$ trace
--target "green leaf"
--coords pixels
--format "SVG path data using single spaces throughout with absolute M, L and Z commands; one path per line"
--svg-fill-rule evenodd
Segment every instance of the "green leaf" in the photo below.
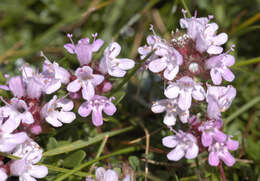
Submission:
M 258 63 L 260 62 L 260 57 L 255 57 L 257 58 L 248 59 L 250 60 L 239 61 L 235 63 L 232 67 L 232 68 L 237 67 L 248 65 Z
M 117 151 L 107 155 L 103 156 L 100 157 L 95 159 L 82 164 L 74 169 L 70 171 L 71 172 L 65 174 L 60 177 L 59 177 L 54 181 L 61 181 L 67 178 L 74 173 L 94 163 L 100 160 L 101 160 L 114 156 L 118 155 L 125 154 L 136 151 L 140 148 L 136 147 L 129 147 L 127 148 L 121 149 Z
M 48 156 L 52 156 L 61 154 L 69 152 L 86 147 L 101 141 L 105 138 L 104 137 L 108 135 L 110 137 L 126 132 L 127 132 L 133 129 L 135 127 L 131 126 L 130 127 L 124 128 L 119 130 L 108 132 L 103 133 L 93 138 L 90 138 L 88 141 L 80 140 L 73 142 L 70 144 L 69 144 L 52 149 L 47 151 L 43 153 L 43 156 L 47 157 Z
M 139 161 L 138 157 L 134 156 L 130 156 L 128 159 L 131 166 L 136 172 L 138 167 L 139 169 L 140 165 L 140 159 Z
M 86 153 L 82 150 L 79 150 L 71 154 L 67 157 L 64 159 L 63 166 L 66 167 L 72 168 L 79 165 L 84 159 L 86 157 Z

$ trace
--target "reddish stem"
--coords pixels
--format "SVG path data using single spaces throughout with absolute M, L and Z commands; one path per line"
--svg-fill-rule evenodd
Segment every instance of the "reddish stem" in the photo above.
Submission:
M 226 179 L 224 171 L 222 164 L 222 163 L 221 161 L 219 165 L 218 165 L 220 173 L 222 180 L 222 181 L 226 181 Z

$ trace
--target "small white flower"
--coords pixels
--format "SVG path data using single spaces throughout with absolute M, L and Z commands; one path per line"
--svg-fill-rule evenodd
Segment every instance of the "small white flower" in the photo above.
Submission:
M 62 126 L 62 123 L 71 123 L 76 117 L 76 116 L 73 112 L 69 112 L 73 109 L 74 105 L 72 101 L 64 98 L 60 100 L 57 100 L 57 96 L 55 95 L 49 102 L 44 105 L 41 111 L 41 116 L 49 123 L 53 126 L 55 127 L 59 127 Z
M 121 50 L 121 46 L 118 43 L 114 42 L 113 42 L 106 48 L 104 52 L 104 56 L 101 61 L 100 64 L 99 68 L 101 72 L 105 74 L 107 73 L 112 76 L 117 77 L 124 77 L 126 73 L 126 70 L 132 69 L 134 67 L 135 63 L 133 60 L 125 58 L 116 58 L 119 54 Z

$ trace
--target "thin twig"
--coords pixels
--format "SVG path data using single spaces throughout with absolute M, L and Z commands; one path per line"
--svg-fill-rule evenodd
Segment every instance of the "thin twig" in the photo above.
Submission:
M 137 120 L 137 122 L 143 129 L 145 133 L 146 140 L 145 155 L 145 161 L 146 159 L 145 166 L 145 181 L 147 181 L 149 171 L 148 164 L 149 147 L 150 145 L 150 135 L 148 129 L 146 128 L 145 127 L 141 121 Z

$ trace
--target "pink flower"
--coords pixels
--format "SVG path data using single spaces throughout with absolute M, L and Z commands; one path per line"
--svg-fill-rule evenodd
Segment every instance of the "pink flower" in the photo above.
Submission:
M 198 35 L 199 34 L 204 30 L 206 25 L 208 24 L 209 20 L 209 18 L 205 17 L 200 18 L 196 18 L 195 16 L 190 18 L 186 18 L 185 14 L 184 13 L 184 18 L 180 19 L 180 24 L 181 28 L 186 29 L 187 29 L 187 34 L 195 41 Z
M 17 98 L 13 98 L 10 100 L 10 104 L 6 103 L 6 106 L 2 107 L 2 108 L 4 112 L 6 118 L 8 115 L 8 120 L 11 120 L 15 122 L 16 122 L 19 126 L 20 122 L 28 124 L 30 124 L 34 123 L 34 119 L 30 111 L 29 112 L 29 108 L 26 103 L 26 102 Z
M 208 103 L 207 112 L 208 117 L 212 119 L 220 119 L 221 117 L 221 112 L 223 112 L 227 110 L 230 106 L 232 102 L 236 95 L 236 89 L 230 85 L 226 87 L 222 86 L 208 86 L 207 94 L 207 98 L 206 99 Z
M 211 70 L 210 71 L 211 78 L 214 84 L 216 85 L 220 85 L 222 81 L 222 76 L 226 81 L 231 82 L 233 81 L 235 77 L 234 75 L 228 67 L 230 67 L 235 63 L 235 59 L 232 55 L 226 54 L 225 53 L 223 54 L 209 58 L 206 63 L 206 67 Z
M 209 146 L 209 154 L 208 163 L 212 166 L 218 166 L 220 160 L 224 161 L 224 163 L 228 166 L 233 166 L 236 160 L 235 159 L 229 152 L 229 150 L 233 151 L 238 149 L 239 144 L 238 141 L 233 140 L 229 137 L 228 137 L 225 142 L 216 142 L 213 144 Z
M 84 99 L 89 100 L 95 95 L 95 86 L 96 86 L 102 83 L 104 79 L 104 76 L 102 75 L 97 74 L 93 74 L 93 70 L 88 66 L 83 66 L 82 68 L 78 68 L 75 73 L 77 79 L 76 79 L 68 84 L 67 89 L 70 92 L 76 92 L 80 90 L 82 87 L 82 95 Z
M 26 84 L 27 90 L 27 95 L 31 98 L 39 98 L 43 92 L 46 94 L 51 94 L 58 90 L 61 86 L 61 80 L 56 78 L 55 77 L 55 73 L 47 71 L 40 73 L 39 72 L 34 70 L 33 68 L 28 66 L 24 66 L 23 68 L 22 66 L 23 79 Z
M 203 146 L 207 147 L 211 145 L 213 143 L 213 139 L 219 142 L 222 142 L 226 140 L 227 136 L 223 132 L 219 130 L 222 126 L 222 120 L 210 120 L 205 122 L 197 129 L 202 132 L 201 139 Z
M 25 158 L 22 159 L 13 161 L 10 166 L 10 171 L 11 175 L 20 177 L 19 178 L 19 180 L 26 181 L 36 181 L 35 177 L 36 178 L 43 178 L 48 175 L 48 170 L 46 166 L 36 165 L 35 165 L 31 162 Z
M 42 55 L 43 56 L 44 56 L 45 60 L 42 66 L 43 71 L 42 74 L 46 77 L 50 76 L 48 77 L 54 78 L 61 81 L 61 83 L 66 84 L 70 81 L 70 74 L 67 70 L 62 67 L 60 67 L 58 63 L 54 62 L 52 63 L 48 60 L 46 56 L 43 55 L 43 52 Z
M 27 96 L 26 95 L 25 85 L 24 83 L 21 76 L 14 76 L 16 77 L 12 77 L 8 82 L 8 86 L 4 85 L 0 85 L 0 89 L 5 89 L 3 90 L 11 91 L 15 97 L 19 98 Z
M 113 42 L 106 48 L 104 52 L 104 56 L 101 61 L 99 67 L 100 71 L 104 74 L 108 73 L 110 75 L 116 77 L 124 77 L 126 73 L 126 70 L 132 69 L 134 67 L 135 63 L 133 60 L 125 58 L 116 58 L 119 54 L 121 50 L 121 46 L 118 43 L 114 42 Z
M 62 123 L 70 123 L 74 120 L 76 119 L 76 115 L 72 112 L 70 111 L 73 109 L 74 105 L 72 101 L 68 99 L 63 98 L 57 100 L 57 96 L 55 95 L 49 102 L 44 105 L 41 111 L 41 116 L 49 123 L 53 126 L 55 127 L 59 127 L 62 126 Z
M 97 52 L 103 44 L 104 42 L 103 40 L 99 39 L 96 40 L 95 38 L 97 35 L 94 36 L 94 40 L 92 44 L 90 42 L 89 38 L 84 38 L 79 40 L 77 44 L 74 44 L 73 40 L 72 42 L 72 36 L 71 34 L 67 34 L 68 38 L 70 38 L 71 42 L 72 43 L 65 44 L 64 47 L 68 52 L 72 54 L 76 54 L 81 66 L 84 65 L 88 65 L 90 62 L 92 58 L 92 54 L 93 52 Z
M 26 133 L 25 132 L 21 132 L 13 134 L 12 133 L 13 131 L 17 129 L 20 123 L 17 122 L 10 119 L 4 121 L 3 109 L 1 107 L 0 111 L 1 113 L 0 124 L 0 151 L 3 152 L 10 152 L 18 145 L 22 143 L 28 138 Z
M 163 121 L 167 126 L 171 126 L 175 125 L 176 121 L 177 114 L 182 122 L 183 123 L 187 123 L 187 121 L 189 117 L 189 112 L 188 110 L 184 111 L 179 108 L 176 99 L 170 100 L 172 99 L 161 99 L 163 100 L 156 101 L 152 106 L 152 108 L 151 108 L 154 113 L 159 113 L 166 112 L 166 114 Z
M 30 160 L 31 163 L 35 164 L 39 162 L 41 160 L 43 151 L 41 147 L 34 141 L 32 139 L 28 138 L 26 141 L 21 144 L 18 145 L 13 152 L 13 155 L 22 158 L 27 158 L 25 159 Z
M 180 131 L 177 131 L 175 135 L 171 136 L 168 136 L 164 137 L 162 141 L 163 145 L 170 148 L 174 148 L 171 152 L 167 154 L 167 157 L 169 160 L 176 161 L 180 160 L 184 155 L 186 159 L 193 159 L 197 157 L 199 151 L 199 147 L 198 147 L 196 138 L 191 134 Z
M 150 62 L 148 66 L 149 70 L 155 73 L 158 73 L 163 71 L 163 75 L 165 79 L 169 80 L 173 80 L 175 78 L 179 71 L 179 66 L 183 63 L 183 59 L 182 56 L 177 50 L 170 46 L 165 43 L 161 42 L 162 43 L 157 43 L 155 47 L 156 48 L 155 55 L 159 56 L 157 57 Z
M 190 108 L 192 100 L 192 97 L 197 100 L 201 101 L 204 100 L 205 96 L 205 92 L 202 86 L 198 83 L 197 83 L 191 78 L 187 76 L 184 76 L 175 82 L 170 84 L 166 89 L 164 93 L 167 98 L 173 99 L 178 98 L 178 106 L 183 110 L 187 110 Z
M 103 124 L 103 120 L 102 111 L 104 111 L 107 115 L 111 116 L 116 112 L 116 108 L 114 104 L 111 102 L 112 98 L 108 99 L 107 98 L 103 96 L 96 95 L 90 100 L 85 102 L 79 107 L 78 112 L 80 116 L 85 117 L 87 117 L 92 111 L 92 121 L 95 126 L 100 126 Z

